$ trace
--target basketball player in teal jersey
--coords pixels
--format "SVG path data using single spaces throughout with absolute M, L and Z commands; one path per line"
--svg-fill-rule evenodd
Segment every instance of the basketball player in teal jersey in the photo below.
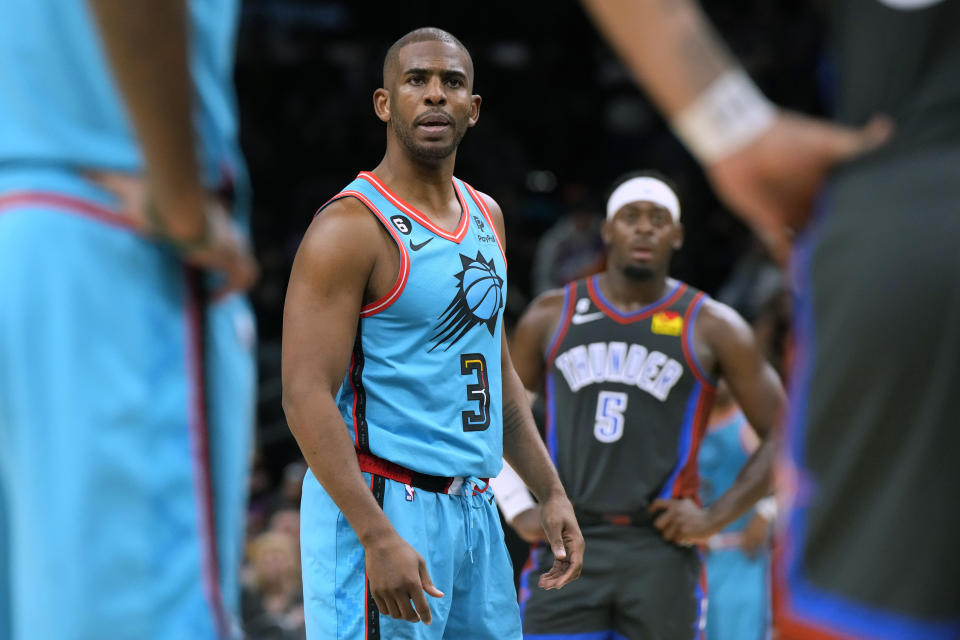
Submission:
M 525 388 L 544 390 L 547 409 L 546 440 L 564 485 L 572 501 L 589 549 L 580 580 L 561 592 L 536 590 L 530 582 L 555 562 L 549 549 L 535 547 L 522 581 L 524 638 L 532 640 L 691 640 L 702 630 L 705 597 L 699 555 L 693 547 L 738 518 L 770 490 L 772 478 L 774 428 L 785 399 L 778 377 L 764 359 L 747 324 L 735 312 L 688 285 L 668 277 L 669 258 L 682 242 L 679 200 L 670 186 L 653 174 L 635 174 L 618 181 L 609 199 L 603 237 L 609 251 L 606 272 L 539 296 L 521 317 L 511 343 L 511 353 Z M 707 510 L 699 507 L 697 456 L 719 376 L 725 379 L 763 441 L 734 482 Z
M 958 167 L 960 163 L 960 0 L 836 0 L 829 5 L 838 125 L 776 110 L 749 80 L 712 32 L 695 1 L 585 0 L 603 28 L 711 178 L 719 194 L 783 254 L 788 231 L 800 231 L 793 256 L 795 350 L 791 380 L 791 410 L 783 459 L 785 526 L 775 561 L 774 606 L 780 636 L 787 639 L 950 640 L 960 637 L 960 555 L 954 553 L 960 510 L 955 507 L 960 478 L 955 456 L 960 447 L 955 386 L 960 377 L 960 232 Z M 890 122 L 872 117 L 887 113 L 896 124 L 891 136 Z
M 764 498 L 749 512 L 708 539 L 704 556 L 709 596 L 706 631 L 706 640 L 763 640 L 769 636 L 771 621 L 769 543 L 769 530 L 776 508 L 775 498 L 769 496 Z M 700 498 L 707 507 L 734 482 L 740 470 L 755 450 L 758 443 L 754 432 L 721 381 L 710 420 L 700 448 L 699 467 L 701 478 Z
M 238 1 L 67 0 L 15 0 L 2 3 L 0 22 L 0 638 L 18 640 L 213 640 L 238 636 L 239 577 L 254 392 L 253 319 L 242 293 L 255 279 L 256 269 L 244 231 L 246 183 L 237 141 L 231 74 Z M 213 195 L 226 187 L 237 195 L 230 203 Z
M 457 39 L 442 30 L 423 28 L 405 35 L 388 50 L 384 65 L 383 87 L 374 92 L 374 112 L 388 125 L 386 155 L 373 172 L 363 172 L 319 212 L 305 235 L 294 264 L 285 305 L 283 345 L 283 397 L 287 419 L 311 469 L 304 482 L 301 527 L 304 593 L 308 637 L 315 639 L 369 640 L 403 638 L 517 640 L 522 635 L 512 573 L 488 479 L 500 471 L 502 453 L 542 499 L 544 527 L 557 560 L 539 586 L 556 589 L 578 576 L 584 545 L 570 505 L 534 425 L 524 391 L 504 346 L 501 318 L 506 289 L 503 216 L 496 202 L 453 176 L 456 149 L 465 131 L 477 122 L 481 97 L 472 94 L 473 68 L 469 54 Z

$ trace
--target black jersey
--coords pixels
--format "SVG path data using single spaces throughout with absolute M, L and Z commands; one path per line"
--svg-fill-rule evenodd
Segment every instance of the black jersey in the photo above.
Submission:
M 960 511 L 955 507 L 960 479 L 955 457 L 960 445 L 956 408 L 957 382 L 960 378 L 960 207 L 960 0 L 838 0 L 833 3 L 838 89 L 837 117 L 843 122 L 861 124 L 873 113 L 888 113 L 896 119 L 893 139 L 884 146 L 837 169 L 823 189 L 814 221 L 797 239 L 793 267 L 795 349 L 791 377 L 791 402 L 780 475 L 790 509 L 784 520 L 775 595 L 779 631 L 784 639 L 819 637 L 920 640 L 960 638 L 960 555 L 943 551 L 955 547 Z
M 547 350 L 545 388 L 547 404 L 547 444 L 567 492 L 576 509 L 596 513 L 643 514 L 650 503 L 658 497 L 697 497 L 697 452 L 714 396 L 714 384 L 697 362 L 692 346 L 694 323 L 706 294 L 677 281 L 662 299 L 633 313 L 622 313 L 604 298 L 594 277 L 566 285 L 562 318 Z
M 833 50 L 836 63 L 837 96 L 836 117 L 844 123 L 861 124 L 874 114 L 887 113 L 896 121 L 895 138 L 884 152 L 895 153 L 945 144 L 960 145 L 960 53 L 960 0 L 838 0 L 832 3 Z

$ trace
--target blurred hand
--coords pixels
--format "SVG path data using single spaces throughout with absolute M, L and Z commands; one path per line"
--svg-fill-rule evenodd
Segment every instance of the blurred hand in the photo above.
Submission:
M 510 525 L 520 537 L 525 541 L 532 544 L 537 542 L 546 540 L 545 533 L 541 523 L 541 516 L 539 504 L 519 513 L 510 521 Z
M 210 196 L 206 199 L 203 215 L 205 219 L 206 229 L 202 242 L 195 245 L 187 238 L 179 238 L 168 229 L 160 215 L 150 215 L 147 183 L 144 177 L 114 172 L 88 172 L 87 176 L 117 197 L 121 204 L 119 213 L 129 220 L 135 229 L 148 236 L 171 242 L 179 251 L 184 261 L 203 270 L 216 272 L 224 276 L 224 282 L 213 294 L 214 300 L 232 292 L 247 290 L 255 283 L 259 275 L 258 267 L 248 242 L 217 198 Z
M 654 520 L 654 525 L 665 539 L 679 545 L 690 546 L 696 544 L 705 544 L 710 536 L 717 532 L 718 528 L 710 522 L 707 511 L 698 506 L 692 499 L 658 499 L 653 502 L 648 509 L 652 513 L 660 513 Z
M 433 621 L 429 606 L 424 596 L 424 592 L 436 598 L 441 598 L 445 595 L 435 587 L 428 573 L 423 557 L 394 531 L 365 546 L 366 571 L 371 593 L 381 614 L 411 622 L 423 622 L 428 625 Z
M 778 261 L 785 263 L 788 257 L 791 236 L 804 228 L 809 218 L 815 197 L 827 173 L 838 164 L 877 148 L 889 138 L 893 128 L 892 121 L 886 116 L 877 116 L 861 129 L 838 125 L 781 110 L 772 127 L 760 138 L 742 150 L 708 167 L 707 172 L 716 191 L 723 201 L 749 225 Z
M 542 589 L 558 589 L 579 577 L 581 571 L 585 544 L 571 504 L 565 495 L 559 495 L 548 500 L 540 505 L 540 518 L 545 538 L 549 544 L 554 556 L 554 563 L 550 570 L 540 576 L 538 584 Z
M 749 557 L 753 558 L 766 546 L 768 539 L 769 523 L 766 519 L 756 513 L 741 533 L 741 538 L 740 547 Z

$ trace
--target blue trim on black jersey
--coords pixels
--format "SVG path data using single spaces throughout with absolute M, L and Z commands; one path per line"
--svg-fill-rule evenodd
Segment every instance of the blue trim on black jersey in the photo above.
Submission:
M 684 415 L 678 451 L 678 461 L 671 473 L 666 483 L 657 498 L 667 499 L 672 497 L 673 492 L 677 477 L 686 464 L 690 450 L 690 444 L 693 436 L 694 422 L 697 408 L 703 388 L 700 382 L 696 380 L 689 395 Z
M 555 467 L 557 464 L 557 455 L 558 445 L 557 441 L 556 418 L 555 396 L 553 371 L 552 369 L 545 374 L 545 383 L 547 406 L 546 442 L 549 453 Z
M 630 320 L 650 311 L 661 305 L 672 297 L 684 283 L 677 281 L 676 285 L 658 300 L 638 310 L 627 313 L 621 311 L 605 297 L 598 283 L 598 274 L 591 277 L 594 292 L 595 292 L 600 299 L 615 315 L 624 320 Z
M 687 347 L 689 355 L 689 359 L 694 366 L 701 377 L 712 384 L 716 385 L 716 377 L 708 375 L 698 359 L 694 346 L 694 332 L 693 327 L 695 324 L 696 318 L 704 302 L 708 298 L 703 294 L 694 304 L 693 308 L 689 312 L 689 327 L 685 327 L 684 335 L 684 339 L 687 343 Z
M 557 343 L 568 321 L 568 314 L 570 299 L 577 285 L 575 281 L 564 286 L 564 295 L 560 320 L 544 352 L 545 355 L 549 357 L 557 345 Z

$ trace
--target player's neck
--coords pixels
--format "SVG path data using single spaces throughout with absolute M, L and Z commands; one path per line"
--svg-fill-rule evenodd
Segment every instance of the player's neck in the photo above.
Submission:
M 654 274 L 648 279 L 638 279 L 629 277 L 615 269 L 609 269 L 598 277 L 598 284 L 606 298 L 621 310 L 627 312 L 642 308 L 659 300 L 665 296 L 673 283 L 665 274 Z
M 395 145 L 388 145 L 387 151 L 382 161 L 372 172 L 404 200 L 424 213 L 442 216 L 448 213 L 449 205 L 456 198 L 452 182 L 456 153 L 432 163 L 421 161 Z

